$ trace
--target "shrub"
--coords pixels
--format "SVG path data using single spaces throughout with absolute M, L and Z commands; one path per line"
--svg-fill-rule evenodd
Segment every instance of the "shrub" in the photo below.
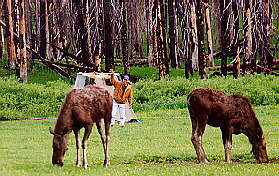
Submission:
M 66 93 L 70 87 L 69 85 L 61 81 L 47 82 L 46 85 L 38 84 L 25 84 L 19 83 L 17 79 L 13 77 L 8 78 L 0 78 L 0 117 L 5 117 L 9 118 L 18 117 L 44 117 L 55 116 L 58 114 L 60 107 L 63 102 Z
M 273 76 L 255 75 L 246 75 L 235 79 L 231 77 L 223 78 L 223 77 L 212 79 L 195 79 L 189 80 L 181 77 L 177 78 L 167 78 L 163 80 L 156 81 L 150 80 L 142 80 L 134 85 L 134 100 L 136 103 L 134 107 L 136 111 L 150 110 L 157 109 L 180 109 L 186 107 L 186 97 L 193 89 L 201 87 L 206 88 L 212 88 L 222 90 L 226 93 L 231 94 L 238 94 L 243 95 L 249 98 L 252 104 L 257 105 L 275 105 L 279 103 L 279 81 L 278 77 Z

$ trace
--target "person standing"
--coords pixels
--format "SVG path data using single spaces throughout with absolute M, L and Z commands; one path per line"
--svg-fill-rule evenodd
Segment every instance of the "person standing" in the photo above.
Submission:
M 126 114 L 126 109 L 125 105 L 128 100 L 129 106 L 130 109 L 132 105 L 132 90 L 131 83 L 129 80 L 129 76 L 127 75 L 124 76 L 123 81 L 119 81 L 115 79 L 115 76 L 113 71 L 112 70 L 109 72 L 113 73 L 111 75 L 110 81 L 111 79 L 111 83 L 114 87 L 113 100 L 112 117 L 111 126 L 115 126 L 116 122 L 116 117 L 117 111 L 119 111 L 120 121 L 120 126 L 123 127 L 125 126 Z

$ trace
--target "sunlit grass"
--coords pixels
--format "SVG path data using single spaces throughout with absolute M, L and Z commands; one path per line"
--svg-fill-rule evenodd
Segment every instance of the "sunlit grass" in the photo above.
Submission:
M 69 146 L 69 150 L 66 154 L 63 168 L 52 166 L 51 162 L 52 150 L 52 135 L 49 134 L 48 127 L 53 127 L 56 121 L 54 120 L 34 120 L 0 121 L 0 175 L 86 175 L 195 175 L 278 175 L 278 168 L 279 152 L 278 147 L 279 115 L 279 110 L 278 106 L 264 106 L 260 107 L 255 107 L 256 112 L 264 131 L 266 137 L 268 153 L 271 163 L 267 164 L 254 164 L 255 160 L 250 152 L 251 146 L 248 141 L 247 137 L 243 135 L 233 136 L 233 158 L 236 162 L 232 164 L 227 164 L 224 160 L 224 154 L 220 129 L 207 126 L 203 139 L 203 144 L 209 160 L 210 164 L 205 165 L 197 164 L 195 151 L 190 140 L 191 134 L 191 124 L 190 119 L 173 118 L 171 114 L 175 114 L 183 116 L 189 112 L 171 111 L 158 111 L 150 114 L 165 118 L 145 119 L 140 123 L 128 123 L 125 128 L 115 127 L 111 130 L 110 154 L 111 160 L 111 166 L 105 169 L 102 165 L 104 157 L 100 138 L 95 127 L 90 138 L 88 146 L 88 151 L 89 169 L 75 168 L 75 148 L 74 135 L 70 134 Z

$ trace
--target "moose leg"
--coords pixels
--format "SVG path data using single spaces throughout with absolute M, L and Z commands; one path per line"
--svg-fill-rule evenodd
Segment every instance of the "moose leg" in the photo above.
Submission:
M 87 168 L 88 165 L 86 152 L 87 146 L 87 142 L 92 130 L 92 125 L 88 126 L 87 127 L 86 125 L 85 130 L 82 142 L 83 156 L 83 168 Z
M 191 117 L 192 125 L 192 135 L 191 140 L 193 144 L 196 151 L 197 157 L 199 162 L 204 164 L 208 163 L 205 152 L 202 146 L 202 136 L 204 132 L 206 124 L 206 122 L 197 123 L 199 122 Z
M 228 163 L 231 163 L 232 162 L 231 157 L 232 141 L 232 134 L 229 129 L 230 128 L 222 127 L 221 126 L 222 136 L 224 146 L 225 154 L 225 158 Z
M 81 144 L 80 139 L 80 131 L 78 130 L 79 131 L 74 131 L 76 142 L 77 157 L 76 158 L 76 166 L 79 167 L 81 166 L 80 159 L 80 148 Z
M 103 166 L 106 167 L 109 165 L 108 147 L 108 137 L 105 135 L 103 130 L 102 127 L 104 123 L 104 119 L 101 119 L 100 121 L 96 123 L 99 134 L 100 134 L 103 146 L 104 152 L 105 157 Z M 108 124 L 109 126 L 110 129 L 110 124 Z M 107 125 L 106 123 L 105 125 Z

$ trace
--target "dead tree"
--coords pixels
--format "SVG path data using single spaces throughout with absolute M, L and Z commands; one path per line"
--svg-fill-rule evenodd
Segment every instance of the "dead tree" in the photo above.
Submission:
M 16 66 L 16 50 L 14 40 L 14 30 L 13 26 L 12 11 L 11 0 L 6 0 L 4 4 L 4 15 L 6 23 L 6 32 L 5 37 L 7 44 L 8 67 L 12 69 L 14 69 Z
M 220 0 L 220 4 L 221 18 L 221 53 L 222 51 L 221 60 L 221 69 L 222 75 L 226 76 L 227 74 L 227 67 L 226 69 L 227 61 L 228 52 L 229 38 L 229 31 L 228 27 L 229 17 L 229 0 Z
M 177 32 L 176 17 L 175 4 L 175 0 L 168 0 L 168 4 L 169 22 L 169 52 L 170 50 L 169 56 L 172 68 L 178 68 L 178 63 L 177 48 L 176 34 Z
M 112 37 L 112 31 L 113 33 L 112 25 L 112 21 L 111 19 L 113 14 L 112 13 L 112 5 L 110 0 L 103 0 L 104 21 L 104 41 L 105 39 L 104 43 L 105 47 L 104 45 L 105 66 L 105 70 L 108 71 L 111 69 L 114 62 L 113 54 Z
M 19 55 L 20 69 L 20 78 L 23 83 L 26 83 L 28 79 L 27 74 L 27 66 L 26 49 L 26 32 L 25 27 L 26 29 L 25 20 L 25 0 L 19 0 L 19 36 L 19 47 L 20 51 Z
M 127 28 L 127 8 L 125 0 L 123 0 L 121 1 L 122 11 L 122 21 L 121 36 L 122 52 L 123 58 L 124 74 L 130 74 L 129 61 L 128 49 L 128 45 Z
M 198 56 L 199 72 L 201 79 L 206 78 L 205 67 L 205 59 L 204 42 L 204 18 L 203 9 L 203 5 L 201 1 L 197 1 L 196 6 L 197 25 L 198 47 Z
M 4 33 L 3 28 L 0 24 L 0 60 L 2 59 L 4 48 L 4 35 L 3 37 Z M 3 14 L 3 0 L 0 0 L 0 21 L 2 20 Z

